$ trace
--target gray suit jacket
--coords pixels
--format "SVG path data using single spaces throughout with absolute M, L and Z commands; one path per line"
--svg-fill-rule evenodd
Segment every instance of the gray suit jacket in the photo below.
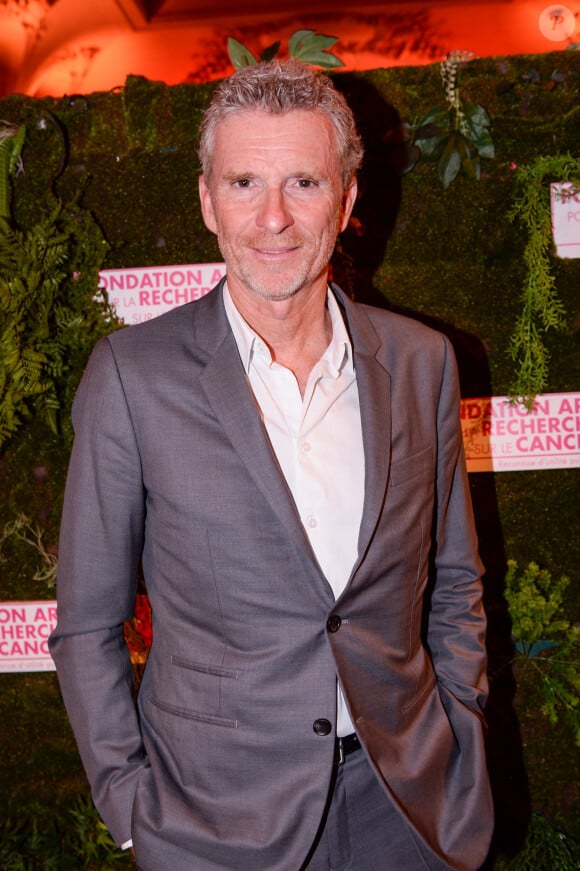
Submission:
M 337 674 L 367 758 L 403 816 L 434 853 L 455 869 L 475 869 L 485 857 L 491 830 L 491 807 L 485 764 L 481 710 L 486 696 L 484 629 L 478 559 L 458 419 L 458 387 L 454 357 L 446 338 L 409 319 L 351 303 L 335 288 L 352 339 L 360 400 L 366 466 L 365 499 L 357 561 L 346 589 L 337 602 L 315 558 L 260 419 L 225 314 L 220 290 L 138 327 L 119 331 L 97 344 L 74 403 L 75 440 L 66 491 L 59 556 L 58 625 L 49 643 L 97 807 L 118 843 L 132 837 L 140 866 L 147 871 L 298 871 L 312 843 L 326 802 L 333 762 L 334 734 L 317 735 L 312 723 L 323 718 L 335 724 Z M 136 710 L 131 697 L 131 670 L 121 624 L 132 615 L 138 560 L 141 556 L 154 616 L 152 646 Z M 326 626 L 331 614 L 342 617 L 338 632 Z

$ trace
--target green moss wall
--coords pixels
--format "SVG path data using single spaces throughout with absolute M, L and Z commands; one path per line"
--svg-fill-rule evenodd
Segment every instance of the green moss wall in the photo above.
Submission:
M 464 396 L 505 394 L 514 378 L 514 365 L 508 353 L 509 340 L 520 306 L 527 228 L 507 219 L 517 194 L 515 171 L 544 155 L 577 154 L 580 137 L 580 69 L 578 51 L 550 55 L 473 60 L 461 73 L 462 97 L 488 109 L 496 159 L 483 161 L 480 181 L 460 177 L 444 191 L 434 165 L 420 160 L 410 171 L 404 125 L 417 123 L 433 106 L 445 104 L 438 65 L 335 76 L 355 111 L 368 148 L 357 209 L 358 228 L 346 231 L 334 264 L 334 275 L 355 298 L 402 310 L 447 332 L 457 349 Z M 31 227 L 48 207 L 51 189 L 67 204 L 82 189 L 82 204 L 99 223 L 108 245 L 104 264 L 106 268 L 220 261 L 214 237 L 203 227 L 197 199 L 197 129 L 212 86 L 168 86 L 132 77 L 121 91 L 43 100 L 13 96 L 0 100 L 0 118 L 28 125 L 23 170 L 13 184 L 13 217 L 18 226 Z M 492 684 L 490 752 L 502 838 L 509 840 L 523 823 L 531 806 L 544 812 L 566 831 L 579 836 L 580 802 L 572 774 L 577 760 L 572 733 L 562 723 L 554 728 L 539 714 L 533 686 L 509 671 L 509 624 L 501 594 L 506 558 L 538 562 L 556 577 L 567 573 L 572 579 L 565 605 L 571 620 L 579 620 L 578 572 L 580 548 L 577 520 L 578 469 L 471 475 L 483 559 L 487 564 L 486 598 L 489 611 Z M 70 435 L 65 406 L 62 434 L 55 435 L 33 414 L 0 454 L 0 529 L 22 511 L 43 529 L 46 544 L 55 546 Z M 551 356 L 548 392 L 580 389 L 580 356 L 578 352 L 580 261 L 551 260 L 556 288 L 567 310 L 567 329 L 547 336 Z M 4 548 L 5 561 L 0 567 L 0 599 L 52 597 L 55 592 L 32 578 L 38 562 L 34 551 L 15 541 Z M 64 402 L 67 407 L 90 347 L 88 341 L 71 365 Z

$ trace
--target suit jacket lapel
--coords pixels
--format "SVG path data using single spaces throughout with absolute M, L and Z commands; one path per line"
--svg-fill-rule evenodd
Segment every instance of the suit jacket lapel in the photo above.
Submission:
M 290 491 L 278 464 L 262 422 L 224 310 L 221 290 L 223 281 L 208 296 L 207 303 L 196 312 L 196 344 L 204 348 L 210 355 L 200 381 L 209 402 L 224 431 L 256 484 L 270 505 L 273 512 L 295 539 L 298 546 L 312 561 L 321 572 L 303 527 Z
M 378 522 L 384 501 L 390 468 L 391 442 L 391 376 L 376 357 L 382 342 L 364 310 L 352 304 L 334 285 L 333 290 L 343 307 L 354 351 L 354 360 L 359 398 L 365 459 L 365 499 L 359 537 L 359 557 L 351 575 L 355 574 L 367 551 Z

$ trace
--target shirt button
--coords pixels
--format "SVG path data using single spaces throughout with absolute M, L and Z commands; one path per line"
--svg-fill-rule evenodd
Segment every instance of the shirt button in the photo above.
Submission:
M 317 519 L 315 517 L 311 516 L 308 519 L 308 526 L 313 529 L 317 527 L 318 523 Z
M 303 452 L 307 453 L 311 450 L 311 446 L 309 442 L 308 441 L 304 441 L 301 446 Z
M 325 736 L 329 734 L 332 730 L 332 726 L 329 720 L 321 718 L 314 721 L 313 725 L 313 729 L 316 734 L 320 736 Z
M 334 633 L 338 631 L 341 626 L 342 622 L 341 617 L 335 614 L 329 617 L 327 621 L 327 628 L 329 632 Z

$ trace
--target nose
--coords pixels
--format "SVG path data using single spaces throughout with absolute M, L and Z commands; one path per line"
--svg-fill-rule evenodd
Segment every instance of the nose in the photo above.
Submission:
M 257 225 L 271 233 L 276 234 L 280 233 L 293 223 L 293 219 L 286 202 L 283 189 L 277 188 L 267 188 L 263 193 L 256 219 Z

